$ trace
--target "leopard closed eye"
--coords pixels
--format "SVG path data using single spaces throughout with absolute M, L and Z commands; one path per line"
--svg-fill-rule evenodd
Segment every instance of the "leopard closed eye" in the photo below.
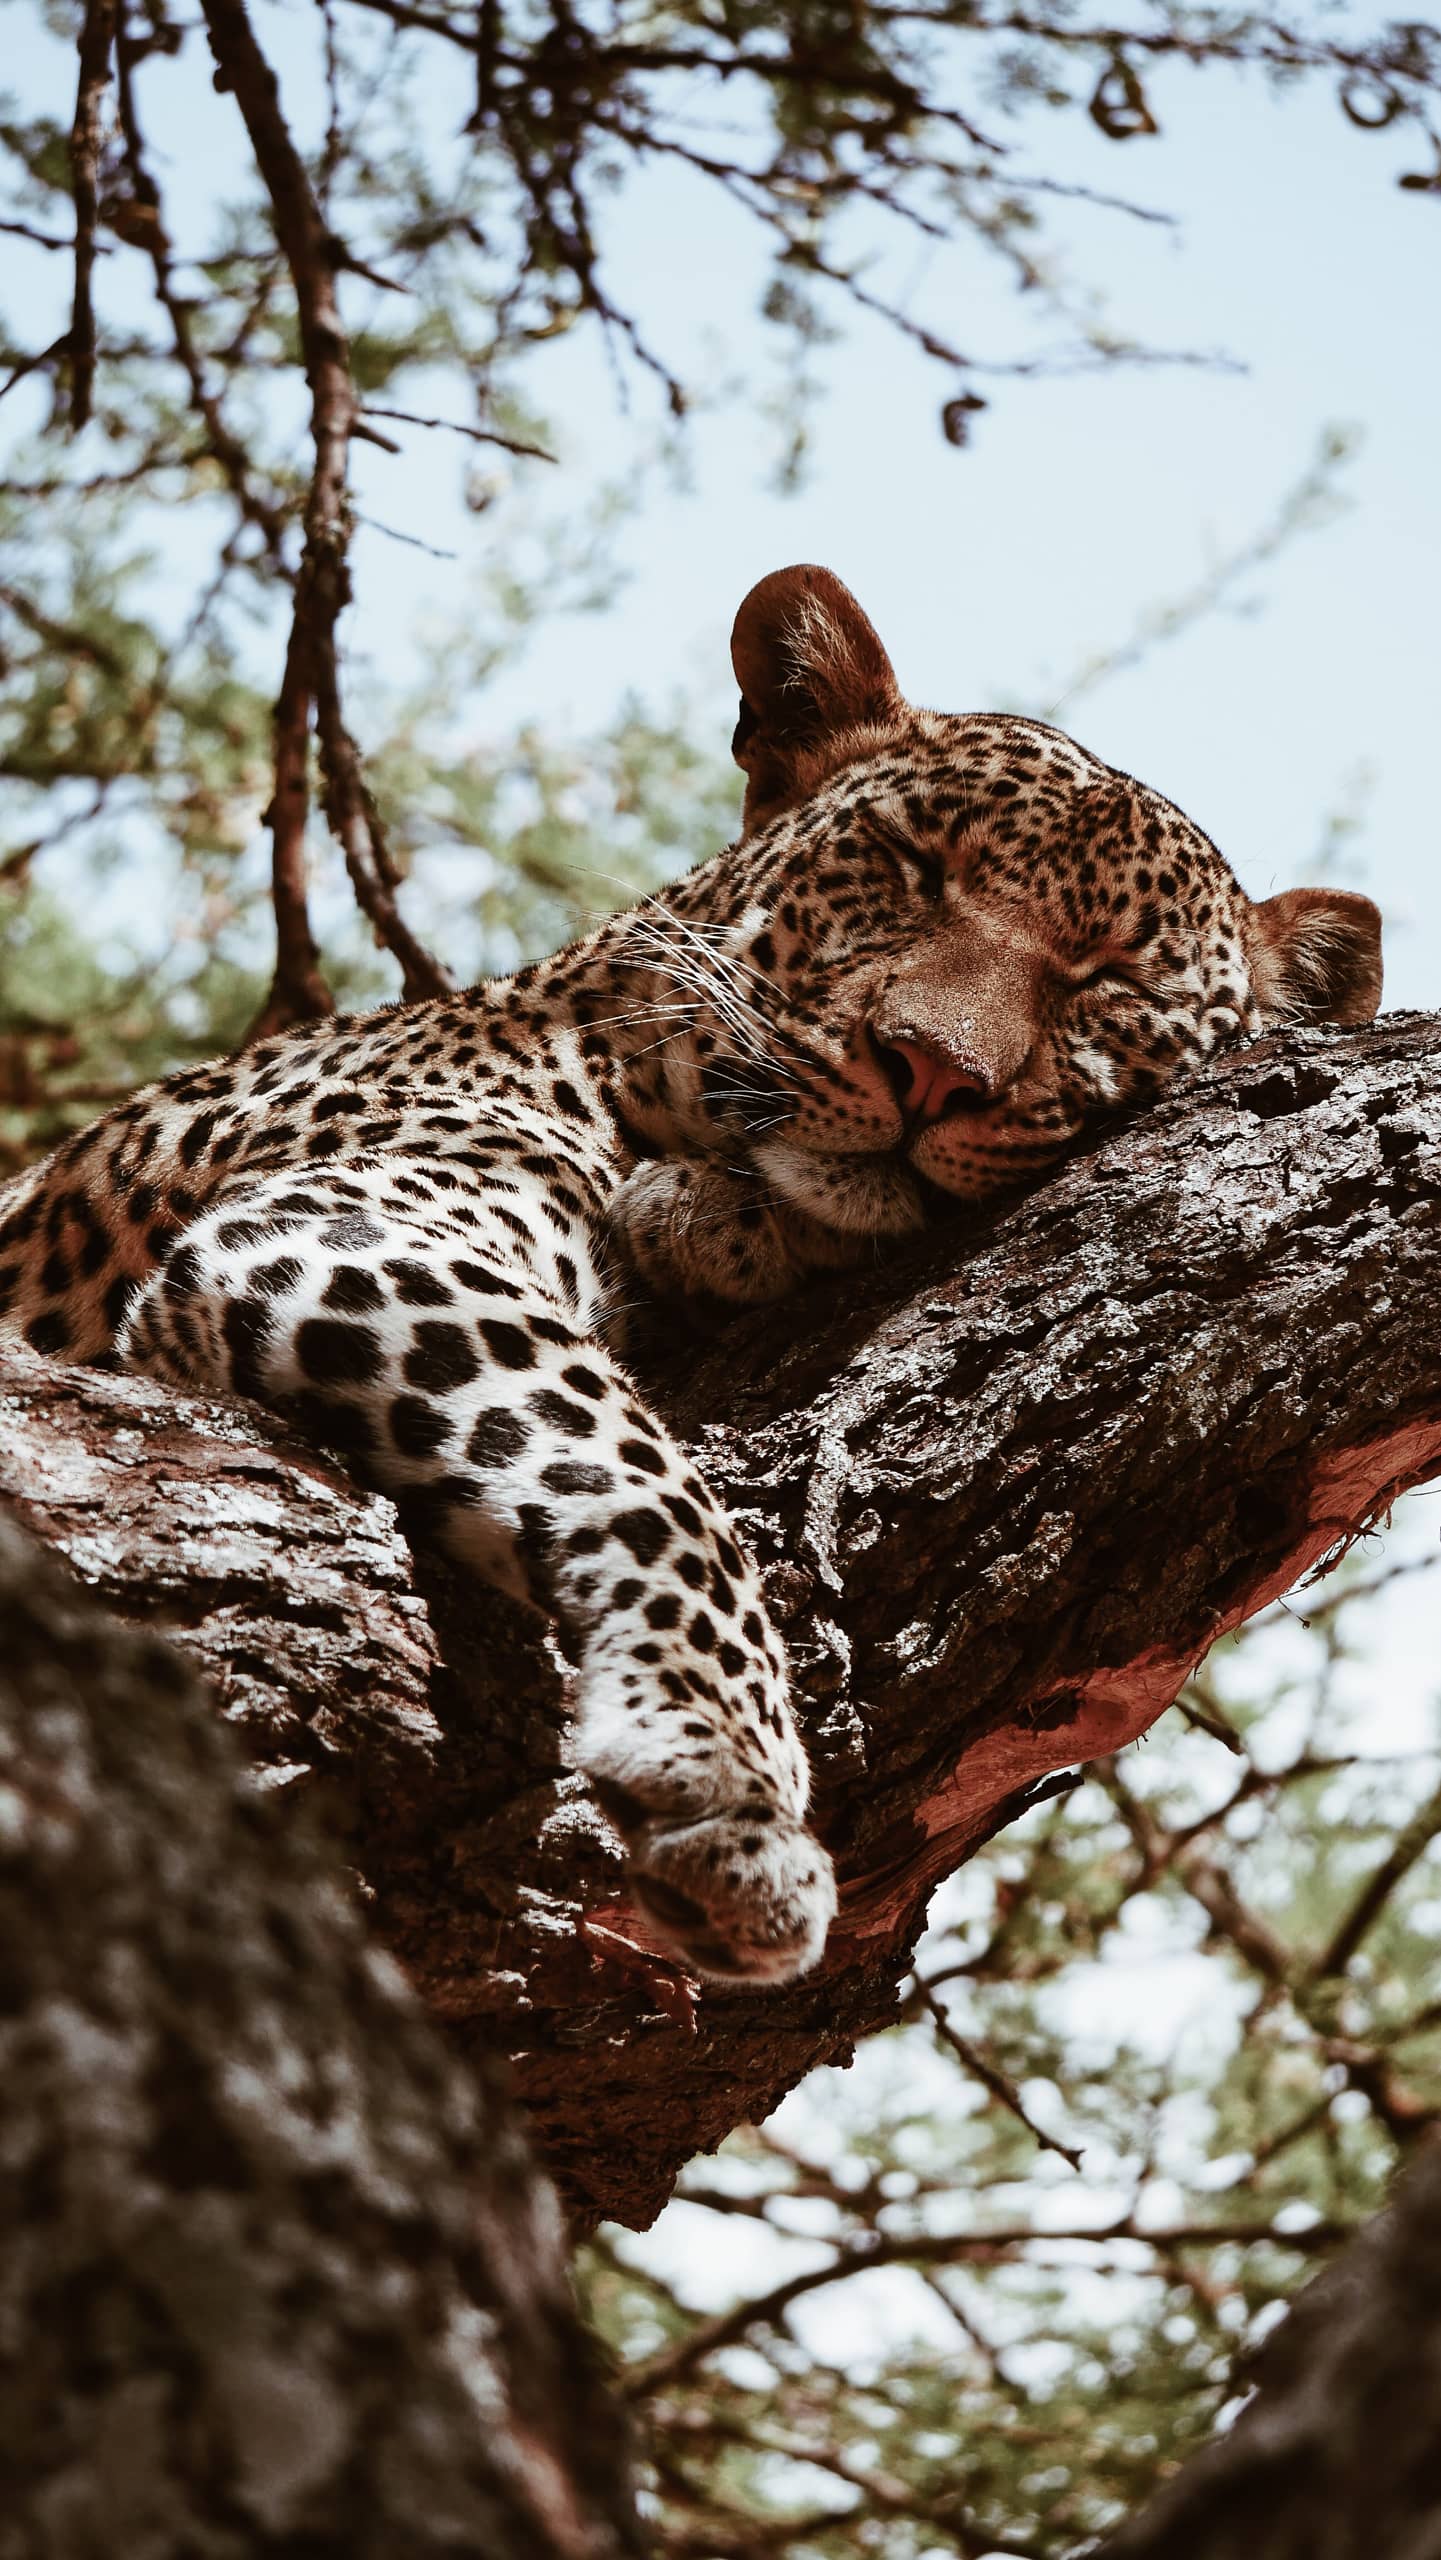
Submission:
M 936 714 L 909 705 L 860 606 L 827 570 L 796 566 L 762 581 L 740 607 L 732 648 L 742 699 L 733 749 L 748 778 L 742 836 L 714 859 L 552 958 L 463 994 L 310 1025 L 136 1095 L 0 1192 L 0 1319 L 40 1352 L 133 1365 L 194 1389 L 248 1394 L 301 1421 L 466 1567 L 556 1616 L 579 1663 L 575 1754 L 625 1838 L 633 1892 L 666 1944 L 703 1976 L 782 1982 L 818 1962 L 836 1905 L 832 1867 L 806 1824 L 809 1773 L 758 1571 L 699 1474 L 623 1369 L 609 1311 L 637 1269 L 654 1287 L 738 1303 L 767 1299 L 922 1225 L 937 1192 L 979 1201 L 1057 1156 L 1099 1110 L 1147 1096 L 1219 1047 L 1277 1022 L 1369 1020 L 1380 996 L 1379 917 L 1368 899 L 1335 890 L 1295 890 L 1254 905 L 1208 838 L 1165 799 L 1043 725 L 1009 716 Z

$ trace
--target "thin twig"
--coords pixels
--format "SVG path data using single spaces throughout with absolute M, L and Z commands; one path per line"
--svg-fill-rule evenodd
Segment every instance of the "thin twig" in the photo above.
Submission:
M 0 399 L 4 398 L 10 391 L 33 372 L 65 353 L 71 345 L 71 335 L 68 330 L 43 349 L 18 361 L 0 387 Z
M 1441 1831 L 1441 1787 L 1437 1788 L 1398 1831 L 1388 1852 L 1342 1916 L 1329 1941 L 1311 1966 L 1311 1981 L 1318 1983 L 1343 1974 L 1354 1954 L 1379 1917 L 1390 1895 L 1425 1854 Z
M 19 238 L 33 245 L 52 251 L 65 251 L 73 248 L 73 241 L 61 235 L 44 232 L 35 227 L 15 219 L 0 219 L 0 234 Z M 97 250 L 96 254 L 107 254 L 102 247 Z
M 226 422 L 218 397 L 210 388 L 193 332 L 190 306 L 176 292 L 172 271 L 172 252 L 158 187 L 146 161 L 132 81 L 132 51 L 122 23 L 116 51 L 121 130 L 135 204 L 145 217 L 135 228 L 134 238 L 150 257 L 157 297 L 169 320 L 175 352 L 190 386 L 191 403 L 203 423 L 210 451 L 226 476 L 243 517 L 260 531 L 273 567 L 288 580 L 293 575 L 283 555 L 286 510 L 261 496 L 254 486 L 249 454 Z
M 1180 2247 L 1202 2248 L 1264 2245 L 1307 2257 L 1331 2252 L 1359 2225 L 1337 2217 L 1320 2217 L 1293 2231 L 1253 2216 L 1186 2221 L 1147 2229 L 1132 2210 L 1102 2225 L 1011 2225 L 959 2234 L 869 2233 L 837 2246 L 829 2263 L 790 2276 L 765 2292 L 697 2324 L 685 2335 L 620 2374 L 617 2387 L 627 2399 L 644 2398 L 761 2326 L 773 2327 L 796 2301 L 877 2267 L 988 2266 L 1031 2254 L 1037 2264 L 1049 2263 L 1042 2252 L 1079 2245 L 1104 2249 L 1139 2243 L 1162 2257 Z
M 524 440 L 507 436 L 499 431 L 441 417 L 425 417 L 404 410 L 367 404 L 360 414 L 365 419 L 380 418 L 428 429 L 450 431 L 476 442 L 498 447 L 514 455 L 555 463 L 558 458 L 544 448 Z
M 917 1975 L 915 1984 L 921 2004 L 931 2018 L 936 2034 L 967 2070 L 1024 2128 L 1042 2148 L 1063 2158 L 1073 2170 L 1079 2171 L 1084 2154 L 1049 2134 L 1032 2119 L 1013 2081 L 975 2043 L 957 2030 L 929 1982 Z

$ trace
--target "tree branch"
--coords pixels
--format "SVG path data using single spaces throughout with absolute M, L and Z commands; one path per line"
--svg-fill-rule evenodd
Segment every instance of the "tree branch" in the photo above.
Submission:
M 191 309 L 176 290 L 172 269 L 172 250 L 158 187 L 146 157 L 134 93 L 133 69 L 134 45 L 122 26 L 116 48 L 117 82 L 126 165 L 134 195 L 126 209 L 125 236 L 150 257 L 157 298 L 169 321 L 176 356 L 189 384 L 190 402 L 204 429 L 207 447 L 229 482 L 242 518 L 258 530 L 273 568 L 288 579 L 284 548 L 286 511 L 254 487 L 250 454 L 228 426 L 219 396 L 210 387 L 203 358 L 195 341 Z
M 87 424 L 91 415 L 95 360 L 95 324 L 91 288 L 98 206 L 98 170 L 101 145 L 101 103 L 108 78 L 115 31 L 117 0 L 87 0 L 79 40 L 79 67 L 76 103 L 70 138 L 70 166 L 75 215 L 73 310 L 69 342 L 71 383 L 70 426 L 76 433 Z
M 255 37 L 243 0 L 203 0 L 218 86 L 233 90 L 247 128 L 293 285 L 311 407 L 315 461 L 305 509 L 304 550 L 297 580 L 285 680 L 276 716 L 276 791 L 272 805 L 273 887 L 278 943 L 275 981 L 258 1029 L 330 1009 L 306 909 L 303 869 L 303 834 L 308 795 L 301 795 L 302 745 L 314 712 L 324 772 L 326 817 L 342 847 L 355 895 L 380 944 L 398 960 L 407 998 L 448 992 L 451 976 L 402 921 L 393 894 L 397 879 L 355 745 L 342 716 L 336 630 L 349 597 L 349 439 L 360 429 L 359 410 L 334 280 L 344 255 L 324 217 L 281 110 L 277 83 Z
M 621 2432 L 605 2402 L 567 2290 L 557 2217 L 491 2075 L 469 2083 L 444 2053 L 392 1967 L 376 1955 L 333 1860 L 303 1823 L 279 1823 L 256 1792 L 194 1678 L 168 1645 L 118 1629 L 0 1523 L 0 2056 L 6 2087 L 6 2148 L 0 2179 L 0 2441 L 7 2552 L 66 2543 L 175 2560 L 204 2550 L 362 2560 L 472 2552 L 494 2560 L 618 2560 L 638 2553 Z
M 502 2047 L 579 2221 L 653 2215 L 683 2162 L 894 2016 L 930 1891 L 1060 1768 L 1115 1754 L 1159 1716 L 1211 1640 L 1268 1602 L 1441 1463 L 1441 1393 L 1432 1313 L 1441 1296 L 1441 1019 L 1395 1014 L 1355 1034 L 1296 1033 L 1254 1045 L 1100 1143 L 1019 1204 L 932 1237 L 924 1253 L 731 1325 L 717 1344 L 681 1341 L 667 1309 L 648 1380 L 753 1541 L 786 1631 L 818 1781 L 819 1820 L 841 1868 L 843 1905 L 822 1972 L 780 1993 L 695 1992 L 653 1946 L 624 1896 L 618 1844 L 564 1757 L 563 1669 L 524 1615 L 403 1548 L 391 1513 L 260 1415 L 173 1397 L 147 1382 L 9 1356 L 0 1441 L 0 1492 L 126 1614 L 174 1627 L 285 1792 L 322 1801 L 366 1878 L 374 1923 L 465 2047 Z M 1385 2075 L 1385 2056 L 1351 2054 L 1347 2073 Z M 1204 1888 L 1199 1841 L 1185 1851 L 1190 1889 Z
M 1441 2423 L 1441 2147 L 1431 2145 L 1414 2162 L 1389 2209 L 1304 2291 L 1256 2360 L 1257 2395 L 1231 2430 L 1183 2468 L 1148 2509 L 1103 2544 L 1105 2560 L 1236 2560 L 1291 2560 L 1321 2552 L 1340 2560 L 1435 2550 L 1441 2529 L 1441 2482 L 1435 2454 Z

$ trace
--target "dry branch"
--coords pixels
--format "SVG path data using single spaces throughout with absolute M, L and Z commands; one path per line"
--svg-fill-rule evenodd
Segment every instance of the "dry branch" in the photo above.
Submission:
M 102 105 L 114 42 L 117 0 L 87 0 L 78 43 L 78 87 L 70 140 L 71 181 L 75 210 L 73 310 L 69 342 L 70 372 L 70 426 L 77 432 L 87 424 L 91 415 L 96 348 L 95 322 L 91 288 L 98 206 L 98 175 L 102 141 Z
M 464 2046 L 503 2048 L 579 2217 L 652 2215 L 684 2161 L 893 2016 L 930 1889 L 1009 1817 L 1044 1773 L 1117 1752 L 1155 1721 L 1205 1648 L 1440 1466 L 1441 1020 L 1398 1014 L 1356 1034 L 1288 1034 L 1231 1058 L 998 1216 L 934 1237 L 923 1256 L 731 1326 L 715 1347 L 670 1346 L 649 1381 L 749 1530 L 788 1634 L 819 1783 L 820 1818 L 843 1875 L 843 1908 L 822 1973 L 778 1995 L 703 1994 L 650 1952 L 622 1894 L 617 1848 L 582 1784 L 564 1772 L 563 1672 L 526 1618 L 404 1550 L 390 1512 L 257 1415 L 167 1396 L 148 1382 L 9 1359 L 0 1481 L 23 1516 L 126 1614 L 173 1628 L 291 1792 L 325 1802 L 365 1876 L 373 1921 Z
M 304 516 L 304 546 L 296 586 L 284 684 L 276 712 L 276 789 L 270 815 L 277 952 L 275 979 L 257 1034 L 331 1009 L 309 921 L 304 875 L 308 734 L 314 716 L 324 774 L 326 818 L 342 848 L 355 895 L 380 944 L 397 959 L 408 999 L 447 992 L 453 980 L 402 920 L 394 896 L 397 877 L 341 704 L 337 625 L 350 596 L 348 554 L 352 520 L 348 490 L 349 442 L 363 427 L 336 289 L 337 270 L 352 262 L 330 229 L 284 118 L 275 77 L 258 43 L 243 0 L 204 0 L 204 14 L 219 86 L 232 91 L 244 119 L 295 293 L 315 456 Z

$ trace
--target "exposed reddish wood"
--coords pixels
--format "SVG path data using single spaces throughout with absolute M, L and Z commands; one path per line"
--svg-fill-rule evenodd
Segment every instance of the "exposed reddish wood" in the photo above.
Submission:
M 405 1553 L 389 1511 L 262 1416 L 167 1397 L 147 1383 L 11 1358 L 0 1426 L 0 1489 L 124 1611 L 170 1627 L 209 1670 L 281 1789 L 325 1803 L 346 1833 L 375 1922 L 462 2044 L 503 2048 L 577 2214 L 647 2218 L 683 2161 L 889 2018 L 931 1887 L 1012 1811 L 1028 1780 L 1134 1737 L 1163 1709 L 1206 1646 L 1441 1463 L 1441 1021 L 1396 1015 L 1363 1032 L 1273 1039 L 1229 1061 L 1004 1212 L 935 1237 L 919 1255 L 678 1348 L 671 1315 L 649 1380 L 749 1530 L 788 1634 L 818 1776 L 820 1818 L 843 1875 L 843 1913 L 822 1973 L 779 1994 L 693 1993 L 629 1913 L 613 1835 L 564 1761 L 564 1675 L 532 1620 Z

